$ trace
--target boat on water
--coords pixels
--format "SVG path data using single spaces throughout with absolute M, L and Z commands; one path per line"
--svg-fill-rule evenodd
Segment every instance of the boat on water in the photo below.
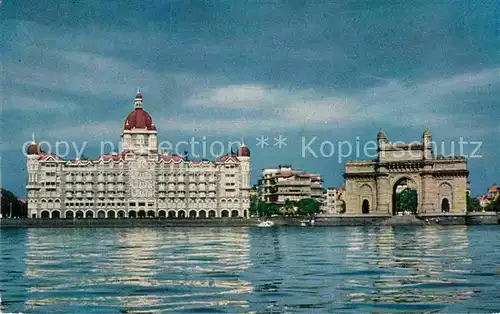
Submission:
M 267 220 L 265 221 L 260 222 L 257 226 L 260 227 L 270 227 L 274 226 L 274 222 L 272 221 Z

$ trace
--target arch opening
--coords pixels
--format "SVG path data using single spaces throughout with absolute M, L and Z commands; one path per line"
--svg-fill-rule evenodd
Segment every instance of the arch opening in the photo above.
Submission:
M 443 199 L 441 203 L 441 212 L 446 213 L 450 211 L 450 204 L 448 199 L 447 198 L 443 198 Z
M 215 210 L 210 210 L 208 213 L 208 217 L 210 218 L 214 218 L 216 217 L 216 213 Z
M 182 210 L 178 212 L 178 217 L 181 218 L 186 218 L 186 212 L 183 210 Z
M 72 219 L 74 218 L 74 214 L 73 211 L 66 211 L 65 213 L 65 217 L 68 219 Z
M 45 210 L 41 212 L 41 218 L 48 219 L 46 218 L 50 218 L 50 212 Z
M 56 210 L 54 210 L 51 214 L 51 218 L 60 218 L 61 216 L 60 211 Z
M 368 200 L 366 199 L 364 199 L 362 203 L 362 213 L 364 214 L 368 214 L 370 211 L 370 205 Z
M 418 205 L 418 199 L 417 188 L 416 184 L 412 179 L 406 178 L 401 178 L 395 183 L 393 187 L 392 200 L 392 214 L 395 215 L 411 214 L 413 215 L 417 213 Z
M 229 217 L 229 212 L 227 210 L 223 210 L 221 213 L 221 217 Z
M 168 213 L 168 218 L 175 218 L 176 216 L 176 212 L 172 210 L 171 209 Z

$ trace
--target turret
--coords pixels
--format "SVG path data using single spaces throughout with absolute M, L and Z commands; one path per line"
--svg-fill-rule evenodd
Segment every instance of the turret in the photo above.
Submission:
M 422 137 L 422 141 L 424 152 L 424 159 L 432 159 L 432 138 L 430 130 L 426 127 L 423 133 Z

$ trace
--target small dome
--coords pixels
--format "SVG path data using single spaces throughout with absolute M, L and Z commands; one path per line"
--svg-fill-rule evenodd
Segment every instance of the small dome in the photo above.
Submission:
M 250 157 L 250 151 L 248 147 L 244 144 L 243 144 L 238 148 L 237 155 L 239 157 Z
M 142 99 L 142 93 L 138 91 L 136 94 L 135 98 L 138 99 Z
M 27 147 L 27 154 L 30 155 L 38 155 L 39 153 L 39 148 L 37 144 L 33 142 Z

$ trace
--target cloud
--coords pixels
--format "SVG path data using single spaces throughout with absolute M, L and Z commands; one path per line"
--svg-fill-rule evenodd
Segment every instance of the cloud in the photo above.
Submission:
M 438 78 L 422 82 L 403 82 L 393 79 L 382 80 L 383 84 L 352 94 L 344 94 L 333 91 L 320 91 L 312 89 L 302 90 L 286 90 L 257 84 L 230 85 L 202 91 L 187 100 L 185 106 L 192 107 L 218 109 L 222 110 L 239 109 L 242 116 L 227 120 L 211 120 L 212 116 L 191 120 L 187 123 L 178 123 L 172 120 L 165 122 L 168 128 L 186 131 L 195 130 L 209 132 L 256 132 L 271 128 L 276 129 L 287 129 L 306 128 L 310 130 L 330 128 L 332 124 L 341 127 L 354 127 L 369 123 L 382 125 L 386 124 L 415 127 L 436 126 L 444 125 L 450 130 L 457 121 L 461 121 L 470 114 L 458 113 L 450 113 L 450 98 L 459 93 L 468 93 L 475 89 L 487 86 L 499 85 L 498 75 L 500 68 L 492 68 L 476 72 L 466 73 L 443 78 Z M 244 118 L 245 112 L 258 112 L 259 118 L 250 120 Z M 474 131 L 475 127 L 471 126 L 470 131 Z
M 75 104 L 69 101 L 61 101 L 60 99 L 52 98 L 46 98 L 44 99 L 36 97 L 22 95 L 22 94 L 6 96 L 5 103 L 6 104 L 3 109 L 4 113 L 15 112 L 21 111 L 22 113 L 27 115 L 32 114 L 36 114 L 41 112 L 54 111 L 62 111 L 71 112 L 76 110 L 77 108 Z

